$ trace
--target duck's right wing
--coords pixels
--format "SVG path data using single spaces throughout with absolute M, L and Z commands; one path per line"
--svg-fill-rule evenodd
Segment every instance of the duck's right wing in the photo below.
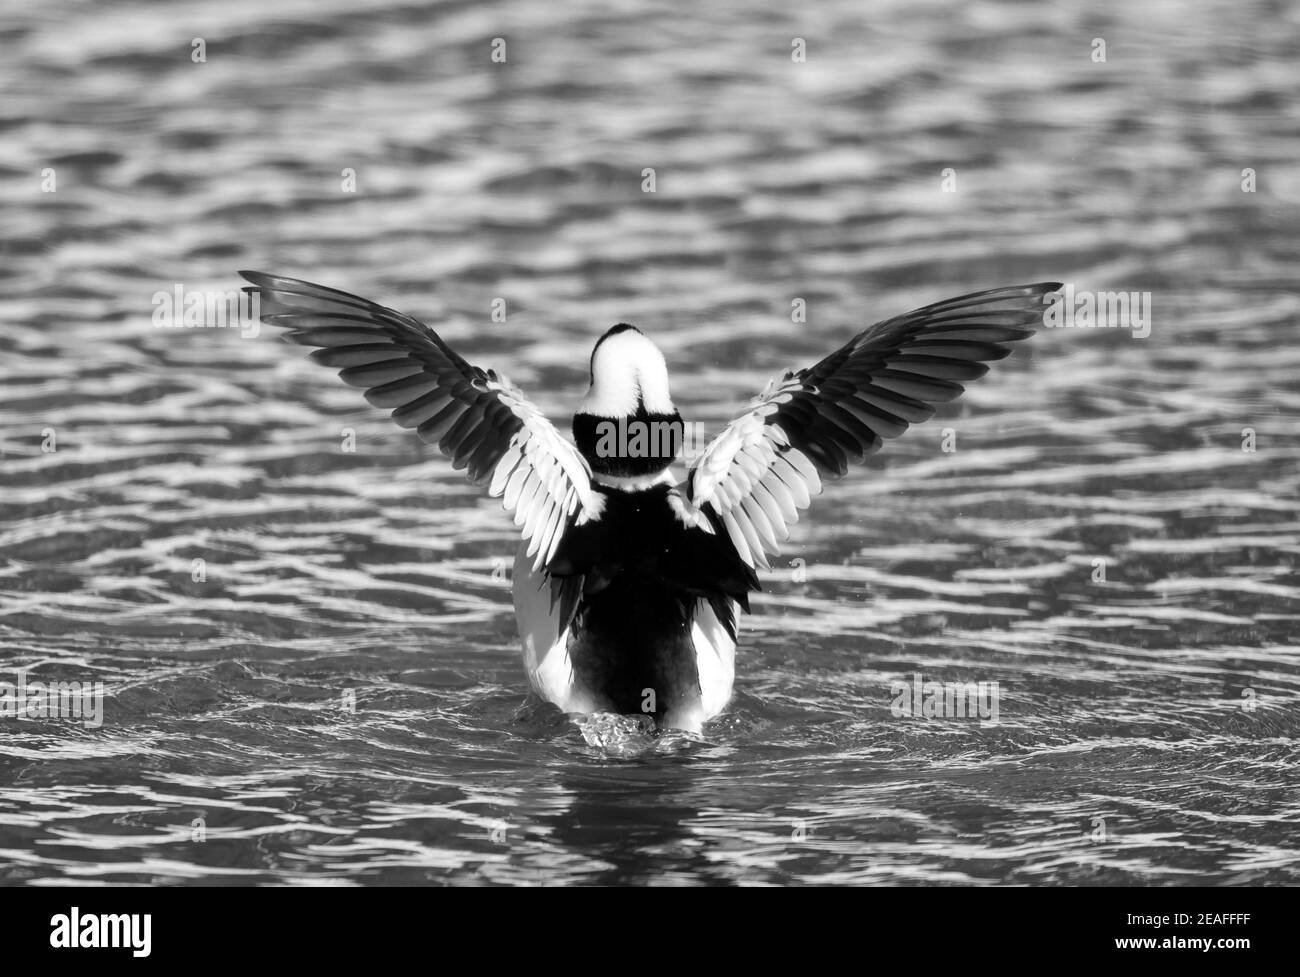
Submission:
M 775 378 L 762 395 L 709 445 L 689 474 L 687 496 L 717 532 L 725 531 L 742 558 L 752 567 L 768 567 L 767 555 L 777 555 L 799 513 L 821 489 L 822 478 L 838 478 L 909 426 L 931 418 L 937 404 L 955 399 L 964 389 L 961 383 L 984 375 L 988 363 L 1010 354 L 1009 343 L 1027 338 L 1042 321 L 1047 302 L 1060 283 L 1041 283 L 983 291 L 933 304 L 872 326 L 814 366 Z
M 376 407 L 393 408 L 392 417 L 402 427 L 415 429 L 422 440 L 438 446 L 476 484 L 487 484 L 490 497 L 501 497 L 529 544 L 527 553 L 538 570 L 552 558 L 568 525 L 599 517 L 604 497 L 592 491 L 589 467 L 574 445 L 565 439 L 529 400 L 502 375 L 470 365 L 428 327 L 412 317 L 342 291 L 286 277 L 244 270 L 240 274 L 252 284 L 244 290 L 259 297 L 264 322 L 287 329 L 286 338 L 301 345 L 316 347 L 310 358 L 338 370 L 343 381 L 365 389 L 365 398 Z

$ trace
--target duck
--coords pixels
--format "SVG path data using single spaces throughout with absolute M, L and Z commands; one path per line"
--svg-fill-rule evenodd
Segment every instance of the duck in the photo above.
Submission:
M 276 274 L 241 270 L 262 321 L 362 392 L 365 399 L 437 449 L 509 512 L 521 532 L 510 581 L 525 673 L 533 692 L 571 716 L 611 713 L 651 717 L 655 729 L 697 733 L 727 709 L 733 693 L 739 620 L 797 520 L 824 488 L 912 426 L 925 421 L 1038 329 L 1062 284 L 1047 282 L 983 290 L 940 301 L 870 325 L 811 366 L 781 372 L 699 452 L 682 480 L 673 471 L 685 444 L 686 425 L 672 398 L 664 353 L 639 328 L 619 322 L 597 338 L 588 365 L 589 384 L 565 437 L 503 373 L 471 364 L 428 326 L 414 317 L 344 291 Z

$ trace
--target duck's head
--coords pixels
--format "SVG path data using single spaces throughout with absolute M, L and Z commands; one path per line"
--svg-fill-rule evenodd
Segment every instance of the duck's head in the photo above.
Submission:
M 634 327 L 622 322 L 612 327 L 597 341 L 590 360 L 590 388 L 573 419 L 573 431 L 576 444 L 596 475 L 609 479 L 651 480 L 669 467 L 681 450 L 684 432 L 682 420 L 670 397 L 667 368 L 663 355 L 649 339 Z

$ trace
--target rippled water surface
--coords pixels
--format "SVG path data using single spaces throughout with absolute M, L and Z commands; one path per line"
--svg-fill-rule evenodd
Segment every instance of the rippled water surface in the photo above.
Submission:
M 1300 8 L 1286 3 L 829 3 L 813 5 L 575 3 L 10 3 L 0 22 L 0 679 L 104 681 L 104 723 L 0 719 L 0 880 L 11 882 L 1277 883 L 1298 881 L 1300 649 L 1297 218 L 1300 213 Z M 153 326 L 155 291 L 235 288 L 241 267 L 272 269 L 360 292 L 426 319 L 474 362 L 501 369 L 564 422 L 585 389 L 589 345 L 613 321 L 636 322 L 665 349 L 683 413 L 715 428 L 784 367 L 807 365 L 872 321 L 973 288 L 1046 279 L 1152 293 L 1152 330 L 1046 330 L 952 405 L 825 492 L 796 531 L 745 623 L 734 705 L 699 738 L 650 736 L 604 716 L 579 725 L 526 695 L 505 574 L 517 538 L 508 518 L 429 448 L 273 335 Z M 891 682 L 998 681 L 1000 722 L 893 717 Z M 492 38 L 506 39 L 507 62 L 491 62 Z M 793 299 L 807 302 L 807 324 L 791 323 Z

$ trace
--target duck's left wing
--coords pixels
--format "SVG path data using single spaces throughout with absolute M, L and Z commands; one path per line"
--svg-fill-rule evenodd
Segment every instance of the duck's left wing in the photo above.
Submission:
M 534 570 L 544 567 L 554 555 L 569 522 L 598 517 L 604 498 L 592 491 L 589 468 L 575 446 L 564 438 L 536 407 L 500 373 L 470 365 L 427 326 L 412 317 L 348 293 L 295 279 L 245 270 L 239 273 L 252 284 L 244 290 L 259 297 L 261 318 L 270 325 L 286 328 L 289 341 L 316 348 L 310 358 L 338 370 L 343 381 L 364 389 L 364 397 L 375 406 L 392 409 L 392 418 L 403 428 L 414 428 L 423 441 L 437 445 L 475 484 L 487 485 L 490 497 L 500 497 L 529 542 L 527 555 L 534 558 Z
M 1056 282 L 986 290 L 937 303 L 874 325 L 810 368 L 783 373 L 709 445 L 689 474 L 687 496 L 717 532 L 725 531 L 741 557 L 753 567 L 768 567 L 767 555 L 775 556 L 799 514 L 821 490 L 823 478 L 837 479 L 910 425 L 930 418 L 937 404 L 955 399 L 964 389 L 961 383 L 984 375 L 988 363 L 1010 354 L 1009 343 L 1027 338 L 1043 320 L 1046 299 L 1062 287 Z

